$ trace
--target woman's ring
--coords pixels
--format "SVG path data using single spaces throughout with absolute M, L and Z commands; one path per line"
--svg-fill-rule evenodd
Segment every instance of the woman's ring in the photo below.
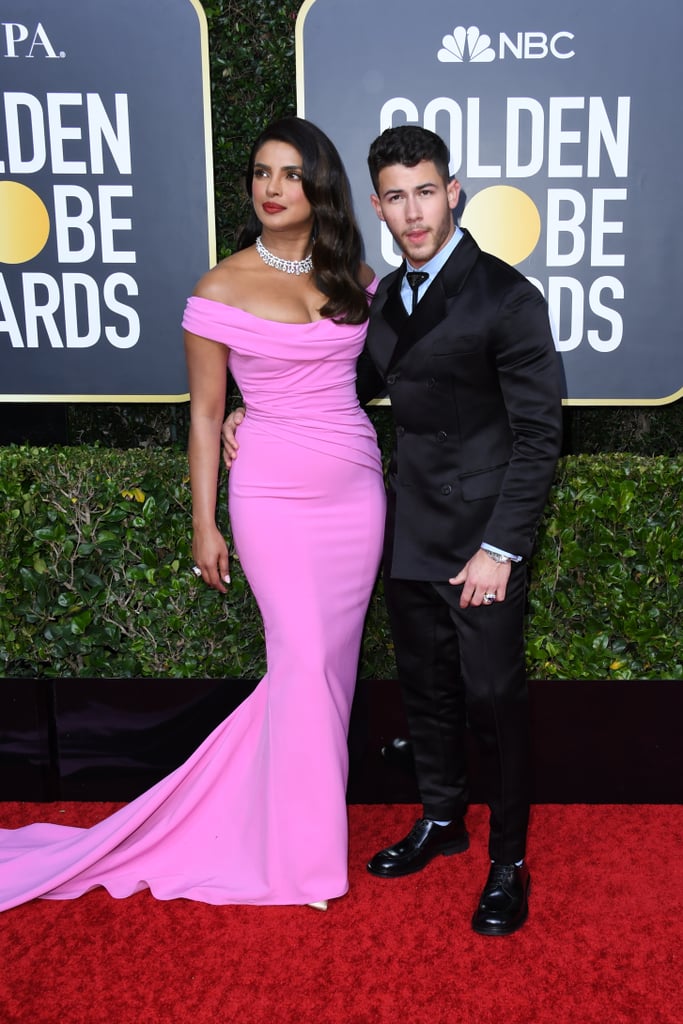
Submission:
M 201 569 L 197 566 L 196 565 L 192 567 L 192 573 L 197 577 L 201 577 L 202 573 Z
M 490 604 L 494 603 L 496 600 L 496 593 L 486 593 L 482 596 L 485 603 Z

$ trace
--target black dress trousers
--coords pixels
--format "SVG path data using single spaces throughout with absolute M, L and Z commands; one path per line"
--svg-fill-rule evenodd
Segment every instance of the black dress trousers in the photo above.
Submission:
M 524 858 L 529 814 L 530 784 L 530 748 L 528 694 L 525 672 L 524 632 L 527 580 L 526 565 L 513 563 L 505 601 L 463 609 L 459 607 L 461 588 L 446 583 L 393 579 L 385 573 L 384 589 L 395 648 L 398 674 L 413 746 L 418 784 L 426 818 L 445 821 L 464 814 L 468 800 L 465 733 L 468 726 L 478 740 L 490 812 L 490 858 L 507 864 Z

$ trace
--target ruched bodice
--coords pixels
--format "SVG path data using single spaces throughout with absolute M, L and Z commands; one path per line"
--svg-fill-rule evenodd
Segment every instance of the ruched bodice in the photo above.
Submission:
M 262 319 L 240 309 L 207 299 L 193 297 L 188 300 L 184 321 L 187 330 L 226 345 L 229 349 L 229 367 L 247 404 L 249 429 L 258 427 L 290 443 L 296 443 L 377 467 L 378 455 L 375 432 L 357 401 L 355 385 L 355 364 L 364 342 L 366 325 L 338 325 L 327 319 L 306 323 L 280 323 Z

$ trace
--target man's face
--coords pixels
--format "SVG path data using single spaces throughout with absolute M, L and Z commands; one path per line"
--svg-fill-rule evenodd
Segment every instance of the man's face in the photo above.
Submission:
M 459 184 L 455 179 L 446 185 L 432 161 L 423 161 L 412 167 L 396 164 L 384 168 L 379 175 L 378 194 L 371 197 L 372 204 L 379 218 L 385 222 L 394 239 L 413 266 L 419 268 L 431 259 L 448 242 L 454 231 L 452 211 L 457 205 L 460 189 Z

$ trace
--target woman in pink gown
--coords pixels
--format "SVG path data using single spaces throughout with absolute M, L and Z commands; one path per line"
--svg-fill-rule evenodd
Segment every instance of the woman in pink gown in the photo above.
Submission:
M 355 363 L 363 345 L 369 298 L 377 282 L 360 260 L 360 240 L 352 212 L 348 183 L 336 149 L 320 130 L 299 118 L 285 118 L 264 131 L 251 152 L 247 180 L 254 210 L 237 253 L 206 274 L 187 303 L 184 322 L 191 397 L 190 466 L 193 502 L 195 572 L 229 599 L 229 551 L 214 519 L 228 366 L 244 395 L 248 411 L 240 430 L 240 453 L 230 473 L 229 510 L 235 547 L 264 619 L 268 671 L 251 696 L 230 715 L 180 768 L 124 808 L 88 830 L 40 823 L 0 834 L 0 910 L 36 897 L 68 899 L 101 885 L 117 898 L 148 888 L 159 900 L 183 897 L 214 904 L 325 904 L 347 891 L 346 739 L 364 618 L 378 569 L 384 521 L 384 491 L 377 438 L 355 395 Z

